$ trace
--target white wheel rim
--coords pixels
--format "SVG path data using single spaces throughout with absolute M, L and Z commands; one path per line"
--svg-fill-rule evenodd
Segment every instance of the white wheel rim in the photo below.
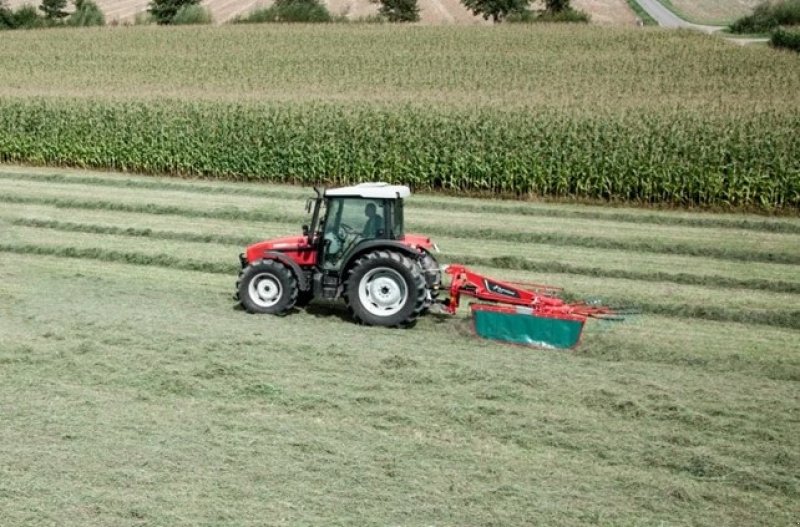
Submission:
M 248 288 L 249 298 L 258 306 L 265 308 L 271 307 L 278 303 L 281 297 L 282 289 L 280 282 L 275 275 L 268 273 L 262 273 L 255 276 L 250 282 Z
M 359 299 L 363 307 L 370 313 L 377 316 L 384 317 L 393 315 L 400 311 L 407 301 L 408 293 L 405 281 L 400 273 L 391 268 L 379 267 L 371 270 L 364 275 L 359 284 Z

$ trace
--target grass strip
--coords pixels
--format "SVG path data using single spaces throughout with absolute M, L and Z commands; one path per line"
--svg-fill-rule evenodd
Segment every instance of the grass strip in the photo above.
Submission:
M 683 285 L 710 287 L 722 289 L 750 289 L 781 293 L 800 294 L 800 283 L 784 281 L 774 281 L 759 279 L 739 279 L 715 275 L 695 275 L 687 273 L 649 272 L 640 272 L 621 269 L 609 269 L 605 268 L 577 266 L 556 261 L 535 261 L 523 258 L 506 256 L 486 258 L 467 255 L 448 255 L 441 259 L 447 263 L 461 263 L 467 265 L 474 265 L 491 267 L 502 269 L 548 273 L 571 274 L 602 278 L 624 279 L 649 282 L 668 282 Z
M 596 220 L 601 221 L 631 223 L 642 223 L 660 225 L 676 225 L 689 227 L 735 229 L 779 233 L 800 234 L 800 222 L 770 221 L 743 219 L 715 218 L 698 218 L 659 214 L 568 210 L 557 208 L 532 207 L 525 204 L 515 205 L 501 205 L 462 203 L 449 201 L 431 201 L 411 200 L 405 204 L 407 209 L 438 210 L 446 209 L 450 211 L 469 212 L 479 214 L 508 214 L 538 217 Z M 279 189 L 225 186 L 195 185 L 184 183 L 161 181 L 145 181 L 120 178 L 112 179 L 77 176 L 66 176 L 58 174 L 39 175 L 17 174 L 0 174 L 0 179 L 20 181 L 34 180 L 44 182 L 124 188 L 177 191 L 204 194 L 259 196 L 282 199 L 298 199 L 298 193 Z
M 202 262 L 178 258 L 165 254 L 146 255 L 134 252 L 107 250 L 94 247 L 81 248 L 71 247 L 52 247 L 29 244 L 0 244 L 0 252 L 82 259 L 88 259 L 109 262 L 161 267 L 186 271 L 194 271 L 235 276 L 239 269 L 237 263 Z M 750 310 L 739 310 L 708 306 L 695 306 L 683 304 L 663 304 L 652 302 L 631 302 L 623 298 L 610 297 L 603 299 L 607 305 L 624 306 L 625 309 L 633 309 L 645 313 L 681 318 L 699 319 L 762 325 L 800 329 L 800 310 L 790 310 L 775 312 L 769 312 Z
M 19 254 L 30 254 L 34 255 L 96 260 L 106 262 L 120 263 L 136 265 L 161 267 L 186 271 L 194 271 L 218 274 L 230 274 L 235 276 L 240 267 L 233 261 L 229 264 L 217 262 L 197 261 L 177 258 L 166 254 L 158 254 L 150 255 L 133 252 L 109 250 L 95 247 L 78 248 L 74 247 L 51 247 L 29 244 L 0 244 L 0 252 L 5 252 Z
M 148 228 L 125 228 L 105 225 L 65 222 L 50 220 L 42 220 L 23 218 L 16 218 L 8 221 L 11 225 L 26 227 L 48 229 L 67 232 L 75 232 L 92 234 L 113 235 L 150 238 L 160 240 L 168 240 L 229 245 L 245 246 L 258 241 L 252 237 L 242 236 L 234 236 L 155 230 Z
M 634 12 L 642 22 L 646 26 L 658 26 L 658 22 L 639 4 L 637 0 L 626 0 L 628 5 Z
M 173 215 L 192 218 L 203 218 L 227 220 L 276 222 L 281 223 L 299 223 L 308 219 L 305 215 L 282 213 L 278 214 L 265 211 L 243 210 L 233 206 L 218 208 L 207 210 L 168 205 L 119 203 L 97 200 L 83 200 L 67 198 L 45 198 L 0 194 L 0 202 L 19 204 L 33 204 L 51 206 L 64 209 L 101 210 L 159 215 Z
M 523 258 L 510 256 L 494 257 L 480 257 L 469 255 L 446 254 L 439 258 L 444 263 L 456 263 L 485 266 L 503 269 L 549 273 L 572 274 L 596 277 L 634 280 L 650 282 L 669 282 L 678 284 L 720 288 L 752 289 L 782 293 L 800 293 L 800 283 L 759 279 L 741 279 L 712 275 L 697 275 L 686 273 L 646 272 L 572 265 L 556 261 L 535 261 Z M 9 220 L 10 224 L 17 226 L 94 234 L 145 237 L 154 239 L 243 246 L 259 241 L 251 237 L 154 230 L 149 228 L 126 228 L 103 225 L 19 218 Z
M 506 232 L 489 229 L 476 229 L 460 228 L 454 231 L 438 226 L 426 226 L 426 234 L 446 236 L 457 238 L 497 240 L 511 242 L 560 246 L 575 246 L 589 248 L 690 256 L 745 262 L 781 263 L 800 266 L 800 256 L 788 253 L 774 253 L 732 248 L 714 248 L 690 245 L 680 243 L 667 245 L 657 240 L 636 240 L 622 241 L 613 239 L 563 234 Z
M 718 249 L 684 244 L 666 245 L 655 240 L 643 240 L 621 241 L 612 239 L 563 234 L 510 232 L 487 229 L 460 227 L 454 229 L 436 224 L 418 224 L 416 228 L 423 228 L 428 235 L 437 235 L 465 239 L 487 239 L 521 243 L 543 244 L 559 246 L 576 246 L 580 247 L 704 257 L 715 259 L 800 265 L 800 255 L 757 251 L 733 248 Z M 55 198 L 43 198 L 0 194 L 0 202 L 20 204 L 33 204 L 53 206 L 57 208 L 73 208 L 89 210 L 106 210 L 136 213 L 231 220 L 242 220 L 300 224 L 308 219 L 304 215 L 286 213 L 274 213 L 266 211 L 243 210 L 232 206 L 207 210 L 167 205 L 118 203 L 105 201 Z

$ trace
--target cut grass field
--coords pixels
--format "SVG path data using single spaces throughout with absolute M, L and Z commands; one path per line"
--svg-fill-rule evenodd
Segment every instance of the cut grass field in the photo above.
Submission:
M 621 324 L 591 323 L 575 352 L 545 352 L 473 338 L 465 312 L 455 318 L 426 316 L 410 331 L 357 327 L 340 304 L 319 303 L 285 317 L 252 316 L 234 308 L 232 297 L 238 254 L 248 241 L 299 231 L 306 188 L 226 183 L 5 166 L 0 169 L 0 504 L 4 524 L 115 525 L 265 524 L 376 525 L 792 525 L 800 498 L 800 358 L 797 345 L 800 331 L 800 219 L 415 196 L 406 208 L 409 228 L 435 235 L 445 261 L 466 261 L 494 277 L 564 285 L 568 294 L 640 308 L 642 313 Z M 517 238 L 543 233 L 547 240 Z

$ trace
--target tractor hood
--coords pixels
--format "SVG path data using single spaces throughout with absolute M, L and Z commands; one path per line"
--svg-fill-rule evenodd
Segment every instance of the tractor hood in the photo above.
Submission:
M 300 251 L 308 251 L 314 249 L 308 243 L 307 237 L 302 235 L 296 235 L 292 236 L 288 236 L 262 241 L 248 246 L 246 250 L 246 255 L 247 261 L 251 262 L 262 258 L 266 252 L 271 252 L 292 253 Z

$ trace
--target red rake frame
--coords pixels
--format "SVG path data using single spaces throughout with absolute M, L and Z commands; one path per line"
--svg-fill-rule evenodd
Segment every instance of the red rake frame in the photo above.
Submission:
M 613 317 L 616 313 L 608 307 L 589 305 L 583 302 L 569 303 L 551 293 L 561 289 L 541 284 L 525 284 L 532 289 L 522 288 L 520 284 L 492 279 L 455 263 L 444 269 L 451 278 L 449 290 L 450 295 L 443 305 L 448 313 L 455 314 L 463 294 L 492 304 L 471 304 L 473 327 L 479 335 L 515 343 L 544 347 L 571 348 L 578 344 L 585 322 L 589 318 L 600 318 Z M 492 319 L 481 331 L 478 326 L 480 317 Z M 522 334 L 526 325 L 542 339 Z M 519 319 L 519 335 L 513 336 L 514 318 Z M 491 327 L 492 323 L 507 326 L 505 330 Z M 548 328 L 548 319 L 553 323 Z M 564 331 L 571 334 L 565 336 Z M 518 317 L 531 317 L 522 319 Z

